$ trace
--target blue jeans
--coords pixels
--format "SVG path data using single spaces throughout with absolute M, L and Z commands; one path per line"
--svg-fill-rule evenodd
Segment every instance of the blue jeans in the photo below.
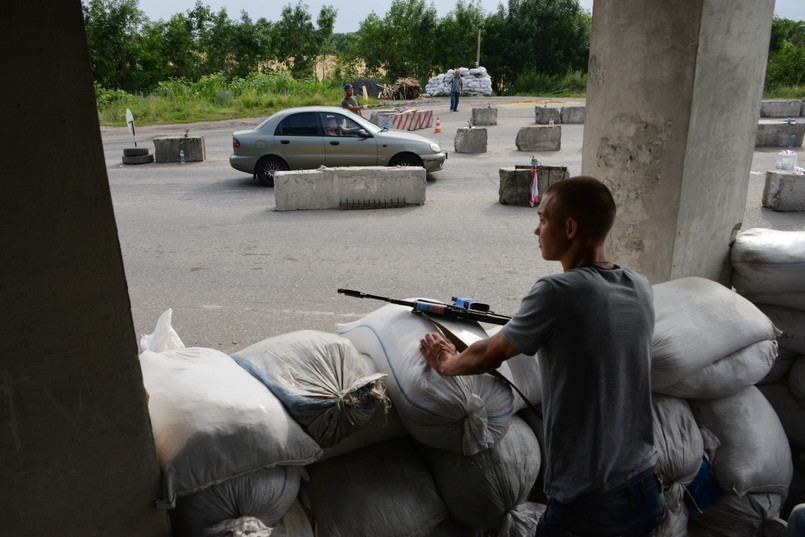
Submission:
M 805 536 L 805 503 L 799 504 L 794 507 L 791 512 L 788 520 L 787 537 L 801 537 Z
M 459 102 L 460 92 L 452 91 L 451 92 L 451 101 L 450 110 L 453 111 L 457 111 L 457 107 Z
M 665 513 L 665 503 L 659 483 L 652 468 L 639 474 L 622 485 L 606 492 L 584 494 L 565 504 L 551 499 L 537 526 L 536 537 L 648 537 L 654 534 L 654 530 L 661 523 Z

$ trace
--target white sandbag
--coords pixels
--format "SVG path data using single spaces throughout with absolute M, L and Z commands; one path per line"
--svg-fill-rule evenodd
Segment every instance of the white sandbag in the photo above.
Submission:
M 432 369 L 419 351 L 419 341 L 427 333 L 436 331 L 435 326 L 422 316 L 412 314 L 409 307 L 390 304 L 369 314 L 362 319 L 339 327 L 339 333 L 352 341 L 359 351 L 372 357 L 379 371 L 388 374 L 386 381 L 387 392 L 408 433 L 421 443 L 435 447 L 471 455 L 493 446 L 505 435 L 514 407 L 513 393 L 506 384 L 490 375 L 444 376 Z M 478 323 L 444 320 L 443 324 L 464 342 L 468 344 L 487 336 Z
M 805 400 L 805 356 L 799 356 L 795 361 L 789 373 L 788 380 L 789 387 L 793 396 L 798 399 Z M 802 422 L 805 429 L 805 421 Z
M 706 366 L 680 381 L 669 386 L 653 389 L 654 392 L 686 399 L 719 399 L 733 395 L 750 385 L 754 385 L 762 380 L 772 368 L 777 355 L 777 344 L 775 340 L 765 340 L 753 344 L 737 351 Z
M 366 426 L 345 438 L 333 446 L 324 448 L 324 452 L 319 460 L 324 460 L 359 450 L 367 446 L 409 435 L 394 408 L 390 405 L 388 409 L 378 409 Z
M 805 311 L 805 292 L 798 292 L 761 293 L 749 294 L 742 293 L 743 296 L 755 304 L 766 304 L 785 307 Z
M 779 382 L 787 378 L 790 370 L 796 358 L 801 355 L 788 350 L 778 348 L 778 355 L 770 371 L 762 380 L 757 383 L 759 385 Z
M 384 409 L 388 404 L 382 380 L 386 375 L 379 373 L 368 375 L 358 352 L 349 340 L 338 335 L 311 330 L 302 330 L 266 339 L 247 347 L 231 356 L 277 396 L 292 416 L 321 447 L 330 447 L 368 424 L 377 408 Z
M 701 432 L 687 401 L 683 399 L 654 393 L 652 399 L 654 422 L 654 442 L 658 455 L 657 474 L 664 488 L 669 488 L 673 484 L 678 484 L 684 487 L 693 481 L 700 469 L 704 447 Z
M 805 231 L 782 231 L 759 228 L 754 228 L 739 233 L 731 247 L 730 258 L 733 270 L 732 284 L 741 294 L 766 293 L 775 293 L 805 291 Z
M 244 516 L 256 519 L 268 528 L 277 523 L 284 515 L 297 498 L 303 467 L 275 467 L 260 470 L 232 478 L 177 500 L 176 509 L 171 514 L 171 523 L 174 537 L 201 537 L 209 533 L 212 528 L 227 528 L 232 531 L 248 521 L 237 520 Z
M 687 506 L 684 502 L 685 489 L 682 485 L 676 484 L 663 492 L 666 504 L 666 513 L 660 525 L 656 530 L 654 537 L 688 537 L 688 531 L 689 515 Z
M 491 531 L 498 531 L 505 525 L 508 533 L 496 533 L 500 537 L 533 537 L 538 520 L 537 505 L 526 501 L 537 479 L 541 464 L 540 447 L 534 434 L 528 425 L 516 416 L 512 416 L 507 434 L 492 448 L 471 456 L 462 456 L 450 451 L 424 446 L 420 448 L 427 465 L 433 475 L 440 495 L 452 516 L 471 527 Z
M 150 396 L 148 405 L 158 459 L 162 468 L 164 495 L 158 507 L 174 507 L 176 496 L 183 496 L 243 473 L 280 465 L 304 465 L 314 461 L 321 455 L 322 450 L 289 415 L 275 396 L 227 355 L 214 349 L 188 348 L 161 352 L 144 351 L 140 356 L 144 385 Z
M 758 388 L 751 386 L 731 397 L 715 400 L 694 400 L 689 403 L 699 425 L 705 427 L 717 437 L 721 444 L 711 460 L 713 472 L 721 488 L 740 497 L 751 492 L 765 492 L 786 494 L 793 470 L 789 443 L 777 414 Z
M 691 537 L 764 537 L 781 536 L 785 534 L 785 523 L 780 520 L 779 516 L 784 496 L 774 493 L 750 493 L 740 498 L 726 493 L 719 501 L 718 505 L 706 509 L 689 524 L 688 533 Z
M 308 467 L 309 482 L 302 482 L 303 503 L 311 514 L 319 537 L 395 537 L 427 535 L 441 522 L 448 518 L 447 508 L 437 493 L 434 480 L 409 436 L 389 442 L 375 445 L 335 458 L 318 462 Z
M 790 444 L 799 449 L 805 449 L 805 400 L 795 398 L 790 389 L 786 384 L 780 383 L 759 386 L 759 389 L 769 402 L 777 415 L 784 430 Z
M 733 291 L 713 281 L 697 277 L 686 277 L 654 285 L 655 327 L 652 342 L 651 384 L 654 391 L 680 381 L 713 362 L 759 341 L 775 339 L 775 329 L 767 317 L 753 304 Z
M 763 304 L 759 304 L 758 307 L 774 324 L 782 333 L 777 337 L 779 347 L 800 354 L 805 354 L 805 311 L 778 306 Z
M 538 407 L 542 404 L 541 374 L 537 357 L 519 354 L 505 361 L 506 366 L 498 369 L 527 399 L 530 403 Z M 514 401 L 515 412 L 528 408 L 527 404 L 520 395 L 515 392 Z M 490 337 L 502 329 L 502 326 L 497 325 L 487 329 L 487 333 Z

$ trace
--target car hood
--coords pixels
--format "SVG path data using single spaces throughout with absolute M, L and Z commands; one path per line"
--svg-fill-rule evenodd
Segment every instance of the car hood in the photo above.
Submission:
M 435 143 L 439 143 L 437 141 L 415 133 L 403 131 L 391 130 L 377 132 L 375 136 L 379 139 L 388 140 L 394 140 L 403 142 L 412 141 L 418 141 L 426 144 Z

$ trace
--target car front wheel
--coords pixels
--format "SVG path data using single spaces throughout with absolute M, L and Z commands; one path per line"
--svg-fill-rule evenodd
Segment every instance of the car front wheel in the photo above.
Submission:
M 418 156 L 411 153 L 402 153 L 394 156 L 389 162 L 389 166 L 407 166 L 422 167 L 423 165 L 422 161 Z
M 289 169 L 285 162 L 277 157 L 265 157 L 258 161 L 255 170 L 255 174 L 258 180 L 265 186 L 274 187 L 274 173 L 277 171 L 285 171 Z

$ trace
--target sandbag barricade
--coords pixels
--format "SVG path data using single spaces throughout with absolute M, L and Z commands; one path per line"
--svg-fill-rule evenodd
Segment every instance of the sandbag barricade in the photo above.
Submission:
M 270 389 L 307 433 L 322 447 L 331 447 L 369 423 L 377 407 L 385 408 L 388 404 L 382 380 L 386 375 L 379 373 L 368 375 L 359 354 L 350 341 L 337 335 L 310 330 L 303 330 L 263 340 L 233 354 L 232 358 Z
M 489 375 L 443 376 L 429 366 L 419 351 L 419 341 L 425 334 L 437 330 L 433 324 L 421 316 L 412 314 L 410 307 L 389 304 L 352 323 L 340 325 L 339 333 L 350 340 L 360 352 L 371 356 L 379 372 L 387 373 L 386 388 L 395 409 L 409 434 L 420 443 L 469 455 L 478 453 L 495 445 L 506 433 L 514 408 L 514 396 L 511 389 L 503 382 Z M 444 320 L 444 325 L 463 341 L 469 344 L 487 335 L 478 323 Z

